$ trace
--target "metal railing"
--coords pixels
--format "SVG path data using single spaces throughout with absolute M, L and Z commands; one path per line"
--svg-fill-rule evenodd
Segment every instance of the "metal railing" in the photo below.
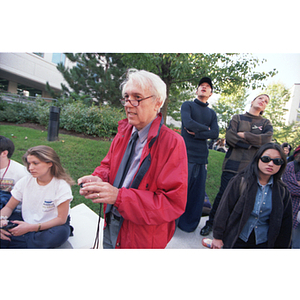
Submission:
M 19 94 L 15 94 L 3 91 L 0 91 L 0 99 L 11 103 L 19 102 L 22 103 L 35 103 L 37 99 L 41 99 L 47 102 L 57 102 L 57 99 L 51 98 L 47 98 L 39 96 L 36 97 L 32 96 L 27 96 Z

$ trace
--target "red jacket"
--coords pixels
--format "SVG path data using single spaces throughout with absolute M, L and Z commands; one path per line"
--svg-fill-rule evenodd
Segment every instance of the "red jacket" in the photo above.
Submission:
M 148 170 L 137 189 L 129 188 L 123 188 L 119 189 L 119 193 L 115 205 L 124 219 L 117 239 L 116 248 L 165 248 L 175 232 L 175 220 L 183 214 L 185 210 L 187 195 L 188 169 L 186 149 L 183 138 L 177 133 L 162 125 L 159 135 L 150 150 L 152 161 Z M 132 125 L 128 124 L 128 120 L 124 119 L 119 122 L 118 132 L 111 145 L 108 153 L 99 166 L 94 170 L 93 175 L 100 177 L 102 180 L 113 184 L 116 175 L 130 137 L 132 129 Z M 147 142 L 143 150 L 140 162 L 149 154 L 149 149 L 148 144 L 157 134 L 162 117 L 161 113 L 153 122 L 149 131 Z M 104 212 L 106 209 L 106 205 L 104 205 Z

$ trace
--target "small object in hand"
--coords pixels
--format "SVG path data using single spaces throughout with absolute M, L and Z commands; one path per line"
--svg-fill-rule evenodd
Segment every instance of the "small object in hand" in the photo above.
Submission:
M 83 189 L 83 183 L 82 183 L 79 185 L 81 189 L 82 187 Z
M 1 229 L 8 230 L 13 228 L 19 225 L 15 223 L 13 223 L 9 221 L 7 225 L 0 228 Z
M 207 238 L 203 238 L 202 241 L 202 245 L 208 248 L 212 248 L 212 239 Z

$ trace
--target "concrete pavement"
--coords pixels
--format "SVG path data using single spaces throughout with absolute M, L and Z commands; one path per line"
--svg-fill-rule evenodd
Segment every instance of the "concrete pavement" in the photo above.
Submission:
M 98 215 L 85 205 L 86 204 L 81 203 L 70 210 L 71 224 L 74 228 L 74 236 L 69 237 L 68 241 L 61 246 L 60 249 L 88 249 L 92 248 L 94 243 L 97 227 L 98 219 Z M 188 233 L 183 231 L 177 227 L 175 233 L 173 237 L 165 249 L 204 249 L 211 250 L 201 245 L 203 244 L 201 242 L 204 237 L 199 234 L 202 227 L 204 226 L 208 216 L 200 218 L 200 222 L 197 228 L 194 232 Z M 102 248 L 102 242 L 103 222 L 101 218 L 99 240 L 100 238 L 100 248 Z M 206 237 L 212 239 L 212 233 Z
M 210 250 L 210 249 L 203 246 L 202 244 L 202 240 L 203 236 L 200 235 L 200 231 L 205 225 L 206 221 L 209 217 L 207 216 L 201 218 L 199 224 L 197 228 L 194 232 L 188 233 L 183 231 L 177 227 L 175 233 L 173 237 L 167 246 L 166 249 L 206 249 Z M 209 238 L 212 239 L 212 232 L 207 236 L 205 238 Z

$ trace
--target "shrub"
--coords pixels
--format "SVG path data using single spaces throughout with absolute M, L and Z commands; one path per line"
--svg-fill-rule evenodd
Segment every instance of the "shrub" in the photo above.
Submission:
M 88 106 L 81 101 L 59 101 L 55 104 L 51 102 L 46 102 L 40 98 L 34 103 L 22 103 L 18 102 L 14 103 L 8 103 L 5 101 L 0 100 L 0 121 L 6 121 L 16 123 L 23 123 L 28 122 L 37 123 L 46 127 L 48 127 L 50 114 L 50 106 L 55 105 L 59 106 L 61 108 L 60 115 L 60 128 L 90 135 L 102 137 L 111 137 L 117 133 L 118 121 L 126 117 L 124 111 L 125 110 L 104 105 L 98 106 L 94 105 Z
M 1 100 L 0 111 L 0 121 L 6 121 L 16 123 L 18 124 L 27 122 L 31 122 L 35 123 L 38 121 L 37 114 L 37 104 L 35 103 L 24 103 L 20 102 L 8 103 L 5 101 Z
M 117 132 L 118 121 L 126 116 L 122 110 L 113 107 L 103 106 L 98 107 L 94 105 L 90 106 L 87 106 L 81 102 L 73 102 L 73 103 L 65 105 L 61 111 L 60 120 L 60 127 L 68 130 L 72 130 L 76 132 L 83 133 L 96 136 L 105 137 L 109 137 L 116 134 Z

